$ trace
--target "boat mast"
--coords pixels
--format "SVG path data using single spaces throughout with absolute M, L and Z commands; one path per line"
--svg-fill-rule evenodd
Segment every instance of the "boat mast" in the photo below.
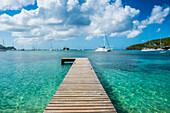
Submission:
M 104 40 L 104 47 L 106 48 L 105 42 L 106 38 L 106 32 L 103 40 Z
M 161 47 L 161 37 L 160 39 L 160 49 Z
M 3 38 L 3 46 L 5 46 L 5 43 Z
M 52 48 L 52 41 L 51 43 L 51 50 Z
M 149 34 L 149 45 L 151 45 L 150 42 L 150 31 Z

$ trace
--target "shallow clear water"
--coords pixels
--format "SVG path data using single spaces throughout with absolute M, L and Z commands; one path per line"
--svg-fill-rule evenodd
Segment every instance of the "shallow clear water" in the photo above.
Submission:
M 90 51 L 30 51 L 18 52 L 20 51 L 12 52 L 0 52 L 0 112 L 42 112 L 48 104 L 54 94 L 68 71 L 71 65 L 60 66 L 60 59 L 63 57 L 88 57 L 92 64 L 97 75 L 108 95 L 115 107 L 118 112 L 162 112 L 170 112 L 170 56 L 170 50 L 166 53 L 162 54 L 158 52 L 125 51 L 120 51 L 116 50 L 111 52 L 106 53 Z

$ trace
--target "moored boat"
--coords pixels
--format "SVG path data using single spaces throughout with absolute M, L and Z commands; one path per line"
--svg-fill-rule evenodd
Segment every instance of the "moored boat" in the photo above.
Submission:
M 97 51 L 97 52 L 110 52 L 111 51 L 111 49 L 108 49 L 106 48 L 106 43 L 105 42 L 107 38 L 105 33 L 104 39 L 103 40 L 104 40 L 104 46 L 102 47 L 97 48 L 95 51 Z M 107 40 L 108 41 L 108 40 Z M 107 43 L 108 43 L 108 42 Z
M 96 51 L 102 51 L 107 52 L 112 51 L 110 49 L 106 49 L 105 46 L 104 47 L 100 47 L 95 50 Z
M 69 48 L 65 47 L 64 46 L 63 50 L 69 50 Z
M 157 49 L 149 48 L 150 47 L 146 47 L 141 50 L 142 51 L 157 51 Z
M 165 49 L 159 48 L 155 49 L 158 51 L 163 51 Z

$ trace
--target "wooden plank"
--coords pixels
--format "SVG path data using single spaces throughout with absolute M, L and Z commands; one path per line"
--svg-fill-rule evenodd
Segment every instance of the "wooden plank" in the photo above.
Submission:
M 58 106 L 60 107 L 56 107 L 52 106 L 53 107 L 49 107 L 45 110 L 54 110 L 52 109 L 57 110 L 78 110 L 76 109 L 82 110 L 89 109 L 87 110 L 100 109 L 111 109 L 114 107 L 112 106 L 99 106 L 85 107 L 77 107 L 79 106 L 73 107 L 74 106 L 68 107 L 63 106 L 65 107 Z
M 109 110 L 105 110 L 101 109 L 103 110 L 47 110 L 44 112 L 49 113 L 116 113 L 116 111 L 108 109 Z
M 112 102 L 108 101 L 100 101 L 102 100 L 98 101 L 61 101 L 57 100 L 59 101 L 52 101 L 54 100 L 50 101 L 49 105 L 50 104 L 101 104 L 106 105 L 104 104 L 109 103 L 109 104 Z
M 110 100 L 107 95 L 96 75 L 88 59 L 89 58 L 76 58 L 72 66 L 63 81 L 50 102 L 44 111 L 44 113 L 53 113 L 51 112 L 65 113 L 69 112 L 76 113 L 87 113 L 91 112 L 110 113 L 116 113 L 116 111 Z M 73 60 L 73 58 L 62 58 L 63 61 L 68 61 Z

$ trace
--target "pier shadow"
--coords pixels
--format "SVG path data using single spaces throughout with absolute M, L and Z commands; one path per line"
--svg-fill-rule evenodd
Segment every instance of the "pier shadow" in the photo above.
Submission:
M 115 97 L 119 96 L 114 92 L 113 87 L 110 86 L 108 82 L 105 78 L 105 76 L 104 78 L 100 69 L 95 69 L 98 68 L 94 66 L 95 74 L 96 72 L 98 79 L 99 77 L 99 80 L 101 83 L 104 89 L 109 97 L 117 112 L 118 113 L 128 113 L 128 111 L 123 108 L 121 102 L 116 98 Z M 114 96 L 114 98 L 112 97 L 110 96 Z
M 68 63 L 63 63 L 65 64 L 60 66 L 68 65 L 72 65 L 74 63 L 72 62 L 66 62 Z

